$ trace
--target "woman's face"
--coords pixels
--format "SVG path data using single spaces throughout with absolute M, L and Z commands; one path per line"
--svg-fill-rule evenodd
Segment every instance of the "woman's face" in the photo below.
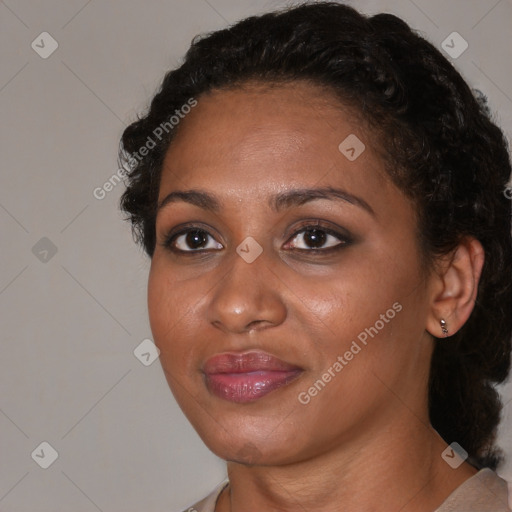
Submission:
M 413 206 L 387 176 L 373 139 L 346 109 L 321 89 L 303 82 L 273 87 L 250 87 L 229 91 L 216 91 L 198 98 L 198 105 L 180 122 L 179 131 L 166 156 L 161 179 L 156 227 L 157 243 L 151 266 L 148 294 L 151 327 L 166 377 L 180 406 L 207 445 L 221 458 L 242 462 L 280 464 L 303 460 L 337 447 L 353 446 L 395 421 L 427 421 L 427 385 L 432 341 L 424 329 L 429 307 L 429 280 L 422 272 Z

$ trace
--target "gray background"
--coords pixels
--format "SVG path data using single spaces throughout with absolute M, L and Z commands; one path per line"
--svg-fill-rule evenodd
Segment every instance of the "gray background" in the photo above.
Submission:
M 154 0 L 148 1 L 54 0 L 0 0 L 0 145 L 0 218 L 2 245 L 0 256 L 0 305 L 2 318 L 0 372 L 0 511 L 35 512 L 69 510 L 76 512 L 113 511 L 178 511 L 207 493 L 225 477 L 224 463 L 209 452 L 184 418 L 171 395 L 158 361 L 146 367 L 134 356 L 134 348 L 151 335 L 147 318 L 146 285 L 149 262 L 132 242 L 129 226 L 123 222 L 116 206 L 123 186 L 118 185 L 100 201 L 92 193 L 116 172 L 118 140 L 123 129 L 145 107 L 167 69 L 176 65 L 195 34 L 223 27 L 245 16 L 284 6 L 285 2 L 257 0 Z M 512 44 L 512 4 L 510 0 L 443 0 L 363 1 L 350 2 L 365 12 L 389 11 L 400 15 L 439 47 L 451 32 L 458 31 L 470 46 L 454 63 L 471 84 L 488 95 L 491 107 L 509 140 L 512 126 Z M 512 385 L 502 389 L 506 404 L 499 442 L 510 458 L 498 472 L 512 482 Z M 45 60 L 31 47 L 32 40 L 49 50 L 49 40 L 38 37 L 45 30 L 58 42 L 58 49 Z M 48 449 L 31 458 L 31 454 L 45 440 L 59 453 L 54 463 L 45 470 L 35 463 L 51 456 Z

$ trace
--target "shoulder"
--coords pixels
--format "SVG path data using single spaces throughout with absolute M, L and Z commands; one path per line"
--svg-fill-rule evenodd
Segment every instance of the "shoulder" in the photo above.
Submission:
M 507 483 L 489 468 L 484 468 L 467 480 L 450 494 L 440 507 L 434 512 L 510 512 Z
M 218 498 L 223 490 L 228 484 L 228 480 L 227 479 L 220 484 L 207 496 L 198 502 L 191 506 L 185 509 L 183 512 L 214 512 L 216 503 Z

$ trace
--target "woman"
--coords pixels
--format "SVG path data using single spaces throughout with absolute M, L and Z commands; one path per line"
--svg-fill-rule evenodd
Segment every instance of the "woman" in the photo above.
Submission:
M 511 170 L 504 138 L 453 66 L 433 47 L 398 18 L 385 14 L 367 17 L 344 5 L 318 2 L 252 18 L 194 41 L 181 67 L 168 73 L 147 114 L 124 130 L 121 157 L 130 170 L 122 205 L 151 261 L 148 291 L 150 323 L 166 378 L 179 405 L 208 447 L 227 462 L 228 480 L 190 509 L 205 512 L 385 510 L 389 511 L 509 511 L 505 483 L 493 472 L 501 458 L 493 443 L 502 405 L 493 385 L 506 379 L 510 364 L 512 316 L 510 201 L 504 192 Z

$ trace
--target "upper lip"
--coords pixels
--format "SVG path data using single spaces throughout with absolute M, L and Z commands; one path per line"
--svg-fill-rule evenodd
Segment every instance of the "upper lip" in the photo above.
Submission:
M 266 352 L 260 351 L 249 351 L 251 352 L 239 353 L 227 352 L 214 355 L 206 361 L 203 367 L 203 372 L 207 374 L 232 373 L 246 373 L 256 371 L 274 371 L 289 372 L 302 370 L 302 368 L 288 363 Z

